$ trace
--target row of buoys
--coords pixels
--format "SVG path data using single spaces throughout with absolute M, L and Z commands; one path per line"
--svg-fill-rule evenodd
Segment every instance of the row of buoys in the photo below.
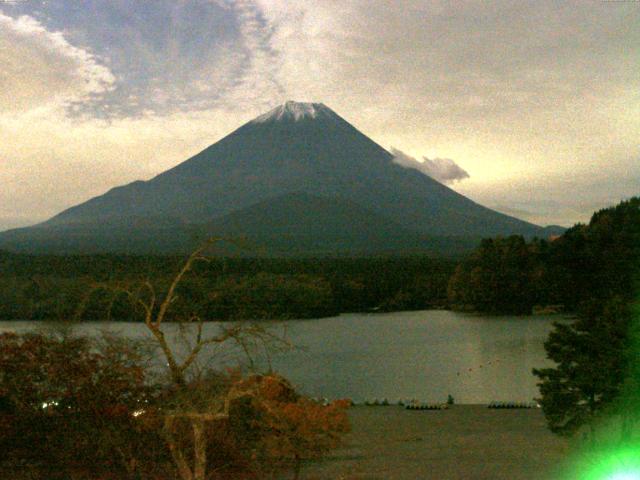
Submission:
M 538 403 L 532 402 L 504 402 L 492 401 L 488 406 L 488 408 L 495 409 L 529 409 L 539 407 Z
M 387 406 L 394 405 L 401 406 L 409 410 L 444 410 L 449 408 L 449 406 L 454 404 L 453 397 L 449 396 L 446 403 L 440 403 L 422 402 L 416 399 L 409 399 L 399 400 L 394 403 L 385 398 L 379 399 L 368 399 L 361 403 L 350 400 L 351 405 L 378 406 Z M 488 404 L 488 408 L 493 409 L 523 409 L 540 408 L 539 404 L 535 402 L 492 401 Z M 330 400 L 325 397 L 313 399 L 317 402 L 323 405 L 331 404 Z
M 427 403 L 421 402 L 423 403 L 414 402 L 416 403 L 410 403 L 405 405 L 405 409 L 410 410 L 444 410 L 448 409 L 448 405 L 445 403 Z
M 368 406 L 385 406 L 396 405 L 404 407 L 411 410 L 440 410 L 447 409 L 449 405 L 446 403 L 437 403 L 421 402 L 415 399 L 408 400 L 399 400 L 395 403 L 390 402 L 387 398 L 381 399 L 364 400 L 363 405 Z

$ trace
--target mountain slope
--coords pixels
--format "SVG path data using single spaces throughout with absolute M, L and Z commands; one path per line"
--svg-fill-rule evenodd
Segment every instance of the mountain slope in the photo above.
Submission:
M 92 253 L 109 252 L 135 254 L 189 253 L 208 237 L 217 236 L 228 238 L 245 239 L 245 247 L 241 251 L 227 244 L 220 247 L 222 252 L 254 256 L 307 256 L 427 253 L 437 255 L 456 255 L 475 247 L 479 238 L 428 237 L 406 229 L 390 220 L 348 201 L 296 192 L 265 200 L 202 224 L 181 222 L 177 220 L 150 217 L 131 219 L 120 228 L 112 222 L 87 224 L 72 224 L 34 227 L 9 231 L 2 234 L 2 247 L 10 250 L 28 252 L 68 253 L 73 252 Z
M 317 254 L 332 252 L 347 252 L 355 250 L 362 252 L 376 252 L 423 249 L 429 248 L 428 241 L 416 233 L 405 229 L 392 221 L 350 202 L 338 199 L 315 196 L 299 192 L 295 192 L 266 200 L 219 218 L 207 225 L 205 229 L 209 233 L 233 237 L 244 236 L 252 240 L 255 245 L 262 246 L 275 252 L 286 253 L 292 250 Z
M 84 232 L 88 239 L 93 236 L 98 241 L 99 232 L 107 228 L 112 231 L 132 229 L 141 222 L 160 223 L 176 230 L 188 225 L 209 223 L 238 211 L 294 192 L 347 202 L 373 214 L 389 220 L 404 230 L 427 236 L 458 236 L 477 237 L 503 234 L 544 235 L 542 228 L 481 206 L 418 171 L 404 168 L 394 163 L 391 154 L 363 134 L 323 104 L 287 103 L 237 129 L 229 135 L 186 161 L 148 181 L 140 181 L 112 189 L 107 193 L 64 211 L 35 228 L 21 230 L 20 234 L 25 240 L 34 235 L 42 237 L 41 247 L 46 249 L 46 231 L 54 232 L 63 243 L 64 231 Z M 238 224 L 236 230 L 251 230 L 251 224 Z M 387 241 L 393 242 L 394 232 L 387 232 Z M 8 237 L 0 233 L 0 247 Z

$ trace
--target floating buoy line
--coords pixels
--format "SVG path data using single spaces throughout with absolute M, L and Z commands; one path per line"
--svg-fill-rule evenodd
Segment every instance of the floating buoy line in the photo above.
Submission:
M 539 404 L 535 402 L 505 402 L 493 401 L 489 403 L 488 408 L 493 409 L 523 409 L 540 408 Z
M 397 406 L 401 406 L 408 410 L 448 410 L 453 404 L 453 398 L 451 397 L 450 401 L 438 403 L 421 401 L 414 399 L 409 399 L 399 400 L 395 402 L 390 402 L 387 398 L 377 399 L 379 398 L 368 399 L 360 403 L 349 399 L 348 400 L 352 406 L 361 405 L 372 407 Z M 486 407 L 490 409 L 526 409 L 541 408 L 541 405 L 536 402 L 497 401 L 491 401 Z M 326 398 L 316 398 L 315 401 L 324 405 L 330 404 L 330 400 Z

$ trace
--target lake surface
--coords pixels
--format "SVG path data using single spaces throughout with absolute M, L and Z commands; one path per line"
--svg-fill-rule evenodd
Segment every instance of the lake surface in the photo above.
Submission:
M 351 398 L 356 401 L 387 398 L 391 401 L 414 398 L 422 401 L 443 402 L 450 393 L 458 403 L 487 403 L 491 401 L 530 401 L 538 396 L 535 377 L 531 373 L 532 368 L 552 365 L 546 358 L 543 345 L 554 321 L 563 321 L 560 316 L 492 317 L 445 311 L 430 310 L 381 314 L 346 314 L 330 318 L 310 320 L 295 320 L 271 325 L 275 333 L 286 331 L 287 337 L 298 349 L 277 354 L 271 359 L 273 368 L 288 378 L 303 392 L 316 397 Z M 104 330 L 134 338 L 149 338 L 143 324 L 98 322 L 79 324 L 75 327 L 75 333 L 95 335 Z M 207 350 L 202 358 L 215 365 L 234 364 L 240 359 L 237 348 Z M 0 331 L 26 331 L 45 326 L 42 322 L 0 322 Z M 166 324 L 166 329 L 177 346 L 181 344 L 176 335 L 180 329 L 177 324 Z M 204 331 L 213 333 L 219 329 L 220 323 L 207 323 Z

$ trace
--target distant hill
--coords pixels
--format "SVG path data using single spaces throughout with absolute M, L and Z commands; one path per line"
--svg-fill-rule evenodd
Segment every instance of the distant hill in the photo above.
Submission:
M 460 238 L 430 237 L 408 229 L 374 212 L 365 209 L 354 203 L 340 199 L 319 197 L 300 192 L 296 192 L 260 202 L 217 219 L 205 228 L 206 232 L 234 237 L 245 236 L 254 240 L 255 244 L 279 255 L 304 254 L 326 255 L 333 254 L 348 254 L 355 251 L 362 254 L 426 252 L 441 255 L 446 253 L 458 254 L 478 243 L 476 238 Z
M 70 253 L 99 251 L 178 252 L 190 249 L 204 236 L 211 233 L 248 236 L 274 253 L 358 253 L 424 251 L 457 251 L 485 236 L 518 234 L 545 237 L 555 232 L 481 206 L 422 173 L 396 165 L 391 154 L 359 131 L 323 104 L 288 102 L 241 127 L 195 156 L 148 181 L 139 181 L 119 187 L 67 210 L 36 226 L 0 233 L 0 248 L 17 251 Z

